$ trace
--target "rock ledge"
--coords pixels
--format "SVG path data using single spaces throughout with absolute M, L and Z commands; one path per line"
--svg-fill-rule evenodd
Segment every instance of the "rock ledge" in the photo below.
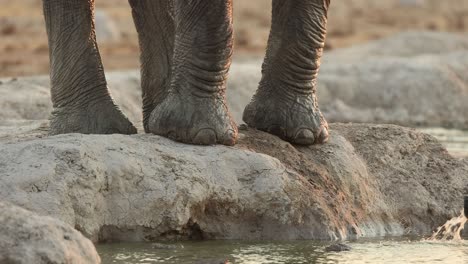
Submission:
M 150 241 L 172 239 L 327 239 L 400 235 L 407 233 L 425 234 L 458 212 L 462 206 L 462 193 L 468 191 L 468 163 L 451 157 L 434 138 L 411 129 L 388 125 L 369 125 L 333 124 L 330 143 L 321 146 L 295 147 L 271 135 L 253 130 L 243 130 L 240 142 L 236 147 L 215 146 L 207 147 L 180 144 L 161 137 L 150 135 L 112 135 L 108 136 L 75 134 L 45 137 L 44 130 L 29 124 L 19 135 L 0 138 L 0 198 L 38 213 L 55 217 L 73 226 L 94 241 L 122 240 L 131 241 Z

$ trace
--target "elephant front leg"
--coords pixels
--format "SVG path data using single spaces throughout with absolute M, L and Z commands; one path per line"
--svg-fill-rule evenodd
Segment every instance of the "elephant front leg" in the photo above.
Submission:
M 237 138 L 237 128 L 228 111 L 226 104 L 225 94 L 227 74 L 230 66 L 232 50 L 232 0 L 213 1 L 201 0 L 174 0 L 175 36 L 170 85 L 162 100 L 155 107 L 149 119 L 149 131 L 155 134 L 165 136 L 180 142 L 205 145 L 216 144 L 234 145 Z
M 51 118 L 50 129 L 51 134 L 75 133 L 96 134 L 110 134 L 114 133 L 131 134 L 136 133 L 136 129 L 115 105 L 109 93 L 96 41 L 93 17 L 94 0 L 43 0 L 44 13 L 47 29 L 50 52 L 50 69 L 52 102 L 54 107 Z
M 273 10 L 272 27 L 269 39 L 267 54 L 263 64 L 262 77 L 259 87 L 251 102 L 246 108 L 243 115 L 243 120 L 250 126 L 276 135 L 292 143 L 306 145 L 325 142 L 328 138 L 328 126 L 318 107 L 316 92 L 316 81 L 319 69 L 320 61 L 325 41 L 327 16 L 330 0 L 312 0 L 308 1 L 300 0 L 273 0 Z

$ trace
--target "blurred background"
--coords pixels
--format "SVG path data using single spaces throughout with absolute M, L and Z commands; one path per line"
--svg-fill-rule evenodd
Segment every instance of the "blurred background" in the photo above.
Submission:
M 329 17 L 329 31 L 326 50 L 347 47 L 386 37 L 402 31 L 413 30 L 421 30 L 453 32 L 468 32 L 468 0 L 462 0 L 333 0 Z M 42 0 L 0 0 L 0 77 L 39 74 L 46 74 L 48 70 L 48 53 L 47 42 L 42 14 Z M 99 43 L 106 70 L 133 69 L 138 67 L 138 44 L 129 6 L 127 0 L 96 0 L 97 9 L 96 14 Z M 263 56 L 270 25 L 271 0 L 234 0 L 234 9 L 236 58 Z

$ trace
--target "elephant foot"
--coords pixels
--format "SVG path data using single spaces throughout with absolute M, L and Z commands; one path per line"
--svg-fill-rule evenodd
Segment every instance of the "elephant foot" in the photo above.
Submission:
M 220 144 L 232 146 L 236 143 L 238 135 L 238 130 L 227 109 L 224 97 L 220 95 L 216 95 L 205 97 L 201 97 L 194 95 L 181 96 L 180 94 L 170 93 L 162 102 L 155 107 L 151 114 L 149 122 L 149 131 L 154 134 L 162 136 L 184 143 L 200 145 L 209 145 Z
M 107 101 L 90 104 L 86 106 L 75 106 L 55 108 L 52 112 L 50 124 L 50 134 L 52 135 L 72 133 L 91 134 L 136 134 L 137 130 L 134 126 L 112 101 L 113 100 L 107 100 Z
M 282 95 L 276 91 L 271 92 L 273 93 L 259 91 L 252 100 L 246 107 L 243 114 L 243 119 L 248 126 L 277 136 L 284 140 L 293 144 L 304 145 L 321 144 L 327 141 L 329 136 L 328 125 L 317 106 L 314 94 L 304 94 L 296 95 L 286 94 Z

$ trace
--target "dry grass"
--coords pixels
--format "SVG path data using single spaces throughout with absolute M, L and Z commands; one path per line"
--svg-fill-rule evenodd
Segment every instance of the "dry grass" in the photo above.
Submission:
M 461 32 L 468 32 L 468 0 L 426 0 L 426 5 L 413 7 L 399 4 L 402 0 L 332 0 L 332 5 L 330 13 L 327 49 L 349 46 L 388 36 L 397 32 L 414 29 Z M 41 0 L 0 0 L 0 76 L 10 76 L 48 73 L 48 58 L 47 43 L 41 10 Z M 262 56 L 264 51 L 269 32 L 271 0 L 234 0 L 234 9 L 236 56 Z M 96 0 L 98 8 L 103 9 L 114 18 L 122 32 L 122 40 L 111 43 L 101 43 L 100 49 L 107 70 L 133 68 L 138 67 L 138 49 L 137 38 L 127 0 Z

